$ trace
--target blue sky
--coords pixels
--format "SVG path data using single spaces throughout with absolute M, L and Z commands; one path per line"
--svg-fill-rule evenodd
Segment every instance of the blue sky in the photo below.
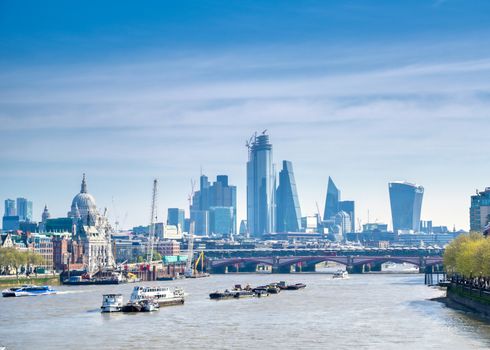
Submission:
M 125 227 L 149 222 L 152 177 L 160 179 L 159 200 L 160 218 L 168 206 L 186 207 L 191 178 L 198 178 L 201 166 L 206 175 L 229 174 L 231 183 L 238 185 L 239 217 L 245 218 L 245 140 L 254 132 L 268 128 L 274 147 L 274 158 L 279 167 L 283 158 L 293 162 L 303 215 L 316 213 L 316 200 L 322 212 L 328 176 L 332 176 L 345 198 L 356 200 L 358 216 L 366 223 L 368 209 L 372 220 L 390 222 L 387 182 L 391 180 L 409 180 L 426 188 L 422 217 L 451 227 L 468 228 L 469 195 L 490 185 L 488 160 L 490 117 L 490 3 L 486 1 L 147 1 L 143 3 L 119 1 L 24 2 L 0 1 L 0 180 L 0 198 L 23 196 L 33 199 L 35 216 L 38 220 L 45 202 L 55 217 L 67 215 L 72 198 L 78 191 L 82 173 L 86 171 L 89 189 L 100 208 L 107 207 L 111 216 L 125 217 Z

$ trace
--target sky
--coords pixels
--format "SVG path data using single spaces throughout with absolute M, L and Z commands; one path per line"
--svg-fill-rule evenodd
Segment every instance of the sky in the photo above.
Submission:
M 0 1 L 0 199 L 26 197 L 34 201 L 34 219 L 39 220 L 45 203 L 54 217 L 66 216 L 74 196 L 79 192 L 82 173 L 86 173 L 89 192 L 94 195 L 99 209 L 107 208 L 111 221 L 117 218 L 123 227 L 149 224 L 153 177 L 159 180 L 158 198 L 159 218 L 166 220 L 166 207 L 186 208 L 192 179 L 197 180 L 201 172 L 212 178 L 225 173 L 237 188 L 239 219 L 246 219 L 246 140 L 256 131 L 268 130 L 273 147 L 274 161 L 279 169 L 283 159 L 292 161 L 303 216 L 323 212 L 328 176 L 332 177 L 342 192 L 342 200 L 356 200 L 356 213 L 362 224 L 369 220 L 391 224 L 388 181 L 405 180 L 425 186 L 422 219 L 457 229 L 469 229 L 470 195 L 490 185 L 488 149 L 490 145 L 490 1 L 439 0 L 427 1 L 183 1 Z

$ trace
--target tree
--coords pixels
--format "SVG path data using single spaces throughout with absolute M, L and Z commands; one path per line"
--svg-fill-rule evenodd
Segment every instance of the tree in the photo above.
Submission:
M 457 238 L 446 247 L 444 258 L 444 264 L 448 273 L 457 273 L 467 277 L 472 276 L 490 276 L 490 240 L 485 238 L 479 233 L 472 232 L 468 235 L 462 235 Z
M 162 255 L 158 252 L 154 252 L 153 257 L 153 261 L 161 261 L 162 259 Z

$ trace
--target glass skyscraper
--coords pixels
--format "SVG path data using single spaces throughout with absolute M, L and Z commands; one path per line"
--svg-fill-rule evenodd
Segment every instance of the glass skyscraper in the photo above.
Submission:
M 339 210 L 348 213 L 350 217 L 351 222 L 351 226 L 352 232 L 355 232 L 355 223 L 356 225 L 355 218 L 355 202 L 350 200 L 345 200 L 347 201 L 340 201 L 339 204 Z
M 328 220 L 334 217 L 340 210 L 340 190 L 336 186 L 331 177 L 329 177 L 326 197 L 325 204 L 324 215 L 323 220 Z
M 15 201 L 12 199 L 6 199 L 5 202 L 5 209 L 4 216 L 13 216 L 17 215 L 16 206 Z
M 167 225 L 173 225 L 177 226 L 180 225 L 181 230 L 184 230 L 185 214 L 185 213 L 184 209 L 174 208 L 168 208 L 167 213 Z
M 301 228 L 301 213 L 293 170 L 292 163 L 289 161 L 283 160 L 283 168 L 279 174 L 279 185 L 276 192 L 276 232 L 299 232 Z
M 269 136 L 264 131 L 260 136 L 255 135 L 247 144 L 248 148 L 247 177 L 247 220 L 249 233 L 253 236 L 259 237 L 267 233 L 275 232 L 275 202 L 276 180 L 275 170 L 272 159 L 272 145 L 269 141 Z
M 421 211 L 424 188 L 407 182 L 389 182 L 389 191 L 393 224 L 393 229 L 395 233 L 402 231 L 407 231 L 420 232 L 420 223 Z
M 202 232 L 227 235 L 236 233 L 236 186 L 230 186 L 228 182 L 228 176 L 224 175 L 218 175 L 216 181 L 211 185 L 207 176 L 201 174 L 200 181 L 200 190 L 195 192 L 193 199 L 193 203 L 190 209 L 191 213 L 191 219 L 196 217 L 196 233 L 198 228 Z M 222 223 L 226 221 L 231 223 L 228 226 Z M 218 214 L 212 212 L 218 207 Z M 219 221 L 218 225 L 213 222 L 215 219 Z M 227 215 L 227 220 L 223 217 Z
M 17 214 L 19 217 L 19 221 L 25 221 L 29 222 L 32 221 L 33 213 L 33 206 L 32 201 L 30 201 L 25 198 L 17 198 Z

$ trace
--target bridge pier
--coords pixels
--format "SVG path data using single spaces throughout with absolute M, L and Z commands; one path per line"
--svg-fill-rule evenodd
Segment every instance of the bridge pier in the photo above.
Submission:
M 291 265 L 288 265 L 284 266 L 273 266 L 272 271 L 272 273 L 276 273 L 280 274 L 291 273 Z
M 298 270 L 298 265 L 296 271 L 297 272 L 315 272 L 316 270 L 316 264 L 314 263 L 310 263 L 312 264 L 303 264 Z
M 351 274 L 361 274 L 365 272 L 364 267 L 366 265 L 355 265 L 353 266 L 348 266 L 347 269 L 348 273 Z
M 247 264 L 240 265 L 239 270 L 241 272 L 245 272 L 252 273 L 257 271 L 257 264 L 253 263 L 245 263 Z
M 210 268 L 211 273 L 214 274 L 226 274 L 228 271 L 227 266 L 221 266 L 217 267 L 214 267 Z
M 382 270 L 382 264 L 380 263 L 373 263 L 369 264 L 369 271 L 374 272 L 381 272 Z

